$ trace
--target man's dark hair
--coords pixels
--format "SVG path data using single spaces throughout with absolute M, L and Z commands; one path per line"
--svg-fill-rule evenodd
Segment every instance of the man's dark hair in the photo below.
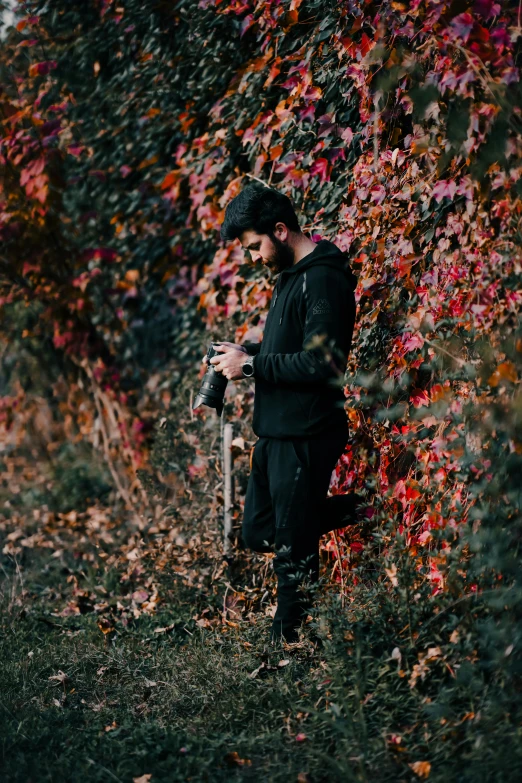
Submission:
M 267 234 L 272 236 L 277 222 L 283 222 L 289 230 L 300 231 L 298 220 L 291 201 L 289 197 L 275 190 L 260 183 L 255 182 L 246 186 L 227 206 L 223 223 L 220 230 L 221 239 L 228 240 L 238 239 L 245 230 L 252 230 L 259 234 Z

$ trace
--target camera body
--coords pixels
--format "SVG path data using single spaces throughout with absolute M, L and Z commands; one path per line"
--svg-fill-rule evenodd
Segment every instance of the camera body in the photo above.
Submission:
M 222 354 L 220 351 L 215 350 L 214 346 L 221 344 L 218 342 L 212 342 L 209 347 L 207 353 L 208 368 L 202 380 L 201 386 L 194 403 L 193 411 L 202 404 L 215 408 L 220 417 L 223 411 L 225 390 L 229 380 L 220 372 L 216 370 L 214 366 L 210 364 L 210 360 L 213 356 Z

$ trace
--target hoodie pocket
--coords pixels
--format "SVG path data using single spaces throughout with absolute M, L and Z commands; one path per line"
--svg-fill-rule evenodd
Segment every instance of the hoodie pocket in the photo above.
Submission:
M 291 441 L 292 446 L 295 457 L 298 464 L 302 469 L 307 467 L 309 463 L 308 458 L 308 439 L 292 438 Z

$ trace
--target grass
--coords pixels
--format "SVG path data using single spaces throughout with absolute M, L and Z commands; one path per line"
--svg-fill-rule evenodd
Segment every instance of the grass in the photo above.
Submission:
M 19 571 L 5 577 L 2 595 L 0 694 L 1 751 L 4 782 L 87 781 L 128 781 L 151 774 L 150 781 L 326 780 L 322 753 L 306 730 L 306 704 L 316 695 L 317 676 L 324 673 L 311 645 L 290 653 L 266 646 L 270 618 L 223 633 L 199 628 L 192 618 L 191 595 L 180 585 L 177 604 L 155 616 L 145 615 L 104 635 L 93 612 L 62 617 L 52 613 L 52 589 L 60 593 L 59 568 L 46 568 L 45 554 L 34 550 L 25 564 L 22 584 Z M 172 630 L 156 634 L 155 628 L 172 626 Z
M 291 650 L 267 645 L 272 617 L 264 611 L 272 604 L 275 581 L 262 563 L 246 565 L 240 557 L 227 576 L 213 577 L 220 564 L 216 554 L 219 531 L 208 512 L 202 525 L 195 503 L 192 515 L 183 507 L 183 524 L 168 519 L 139 528 L 117 508 L 94 508 L 70 514 L 62 496 L 62 474 L 48 480 L 58 511 L 22 513 L 29 500 L 14 493 L 6 480 L 0 488 L 0 500 L 7 515 L 0 524 L 0 694 L 0 782 L 5 783 L 57 783 L 73 781 L 151 781 L 335 781 L 335 754 L 331 739 L 315 738 L 308 711 L 321 697 L 326 663 L 309 642 Z M 157 607 L 143 611 L 139 592 L 160 596 Z M 27 483 L 21 475 L 19 484 L 25 492 Z M 241 590 L 246 577 L 249 589 Z
M 133 587 L 115 578 L 112 566 L 103 572 L 90 571 L 75 549 L 64 548 L 59 558 L 53 549 L 24 547 L 20 556 L 5 556 L 0 599 L 0 781 L 8 783 L 65 783 L 80 781 L 156 783 L 160 781 L 295 781 L 299 783 L 409 783 L 428 778 L 431 783 L 504 783 L 520 765 L 520 710 L 511 667 L 518 665 L 500 637 L 501 661 L 487 653 L 475 628 L 478 622 L 488 646 L 504 628 L 484 624 L 488 610 L 461 606 L 464 614 L 446 629 L 433 622 L 419 647 L 412 646 L 407 632 L 409 612 L 399 592 L 390 593 L 382 583 L 361 585 L 355 601 L 341 613 L 333 590 L 323 596 L 316 615 L 325 646 L 316 648 L 305 638 L 298 647 L 270 647 L 267 642 L 271 618 L 267 613 L 245 614 L 235 622 L 200 624 L 205 605 L 217 611 L 225 599 L 165 574 L 156 614 L 132 610 Z M 430 599 L 426 596 L 412 607 L 414 626 L 420 628 Z M 426 650 L 432 655 L 413 687 L 411 680 Z M 95 594 L 111 589 L 110 608 L 95 604 Z M 81 587 L 91 583 L 87 601 Z M 458 638 L 450 638 L 454 627 L 460 628 Z M 68 613 L 73 597 L 77 611 Z
M 17 514 L 0 521 L 0 783 L 212 781 L 294 781 L 298 783 L 408 783 L 429 778 L 429 783 L 503 783 L 511 780 L 522 759 L 517 609 L 502 615 L 506 597 L 490 607 L 483 596 L 466 602 L 449 595 L 433 596 L 431 583 L 418 574 L 417 563 L 396 543 L 393 555 L 400 568 L 401 585 L 391 590 L 384 561 L 374 559 L 378 543 L 360 555 L 344 610 L 330 571 L 314 615 L 323 647 L 314 647 L 307 637 L 295 648 L 268 646 L 275 582 L 267 560 L 239 552 L 228 570 L 219 555 L 217 527 L 212 519 L 199 520 L 196 514 L 182 521 L 161 520 L 142 526 L 117 508 L 88 507 L 85 512 Z M 402 589 L 410 578 L 417 584 L 414 591 Z

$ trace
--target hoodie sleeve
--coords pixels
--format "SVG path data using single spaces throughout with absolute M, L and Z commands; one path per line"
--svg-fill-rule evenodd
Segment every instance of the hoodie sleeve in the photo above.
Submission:
M 356 304 L 353 289 L 344 273 L 325 266 L 317 265 L 308 269 L 303 304 L 305 315 L 302 346 L 303 350 L 293 353 L 270 353 L 257 355 L 254 364 L 254 377 L 273 383 L 317 384 L 322 382 L 326 385 L 332 385 L 331 380 L 344 378 L 350 348 L 355 320 Z
M 254 356 L 258 354 L 260 350 L 261 346 L 261 342 L 257 343 L 246 342 L 242 344 L 242 345 L 250 356 Z

